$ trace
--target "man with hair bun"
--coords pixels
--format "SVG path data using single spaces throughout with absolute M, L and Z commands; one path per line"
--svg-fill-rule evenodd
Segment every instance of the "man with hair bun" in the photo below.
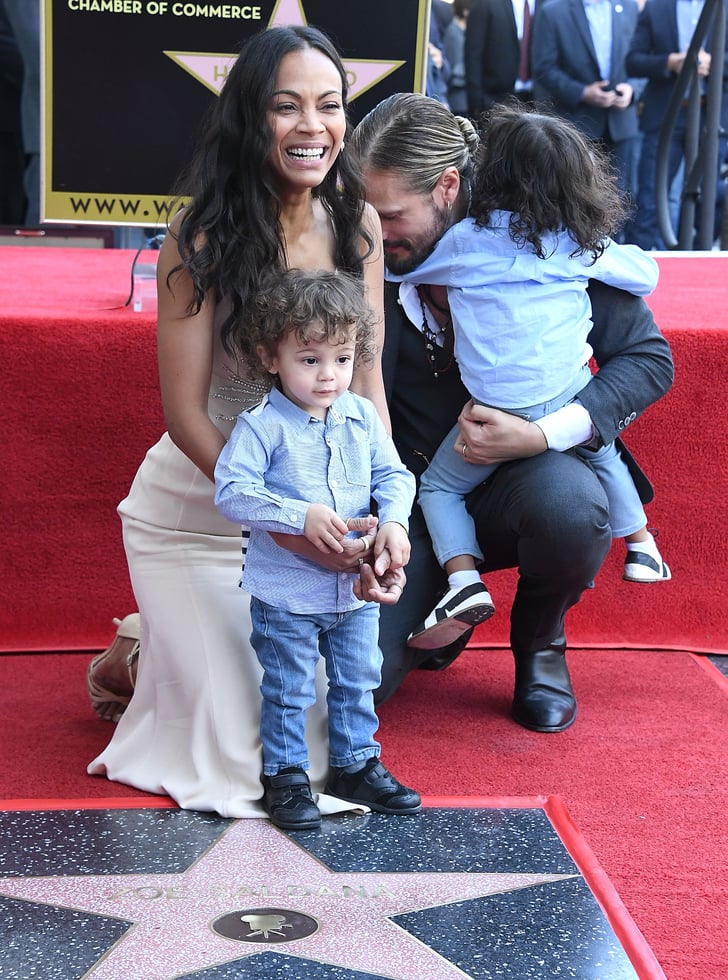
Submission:
M 395 443 L 404 462 L 419 477 L 459 414 L 462 442 L 468 446 L 468 457 L 479 463 L 500 463 L 494 474 L 467 497 L 485 559 L 481 571 L 517 566 L 520 574 L 511 612 L 510 643 L 516 668 L 512 716 L 522 726 L 538 732 L 560 732 L 573 725 L 578 711 L 566 661 L 565 616 L 592 583 L 609 549 L 611 534 L 606 497 L 589 463 L 571 451 L 577 446 L 600 446 L 618 439 L 626 418 L 635 418 L 669 389 L 673 375 L 671 353 L 643 300 L 593 280 L 589 288 L 594 325 L 588 339 L 600 369 L 574 402 L 534 424 L 497 410 L 472 405 L 451 350 L 452 330 L 445 288 L 414 282 L 386 285 L 383 367 Z M 368 201 L 376 208 L 382 223 L 386 267 L 395 274 L 413 271 L 432 251 L 445 230 L 466 216 L 479 139 L 471 123 L 423 95 L 401 92 L 380 103 L 360 123 L 347 147 L 363 169 Z M 471 636 L 469 630 L 447 648 L 436 651 L 407 647 L 407 638 L 446 589 L 445 577 L 434 556 L 420 510 L 416 505 L 410 519 L 411 559 L 407 569 L 408 585 L 397 608 L 380 610 L 380 643 L 385 661 L 379 702 L 392 695 L 409 671 L 416 668 L 443 669 L 457 657 Z M 619 443 L 644 503 L 651 498 L 651 484 Z

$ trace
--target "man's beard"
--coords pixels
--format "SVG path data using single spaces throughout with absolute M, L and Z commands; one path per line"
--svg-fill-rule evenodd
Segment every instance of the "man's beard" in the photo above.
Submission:
M 385 263 L 388 270 L 395 275 L 402 275 L 413 271 L 433 252 L 439 240 L 450 225 L 450 211 L 438 209 L 434 202 L 430 201 L 432 215 L 431 220 L 424 231 L 415 239 L 390 241 L 384 244 L 394 245 L 407 250 L 408 254 L 400 255 L 395 255 L 385 252 Z

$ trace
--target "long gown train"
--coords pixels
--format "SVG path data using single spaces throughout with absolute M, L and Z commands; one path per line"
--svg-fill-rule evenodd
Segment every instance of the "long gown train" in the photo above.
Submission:
M 135 691 L 106 748 L 87 766 L 90 774 L 101 775 L 150 792 L 170 795 L 182 808 L 213 811 L 227 817 L 260 816 L 262 758 L 259 732 L 261 671 L 250 643 L 249 596 L 239 588 L 242 561 L 240 528 L 224 519 L 214 508 L 214 486 L 165 435 L 148 452 L 119 511 L 131 580 L 142 621 L 141 647 Z M 307 737 L 310 753 L 312 788 L 320 793 L 329 767 L 325 694 L 326 682 L 323 661 L 318 676 L 318 700 L 308 713 Z M 212 377 L 211 416 L 227 436 L 235 418 L 217 416 L 221 398 L 244 407 L 239 379 L 224 369 Z

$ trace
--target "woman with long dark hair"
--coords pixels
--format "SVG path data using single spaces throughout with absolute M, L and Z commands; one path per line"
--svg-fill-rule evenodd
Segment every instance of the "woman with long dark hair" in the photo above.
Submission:
M 145 457 L 127 497 L 119 506 L 131 579 L 140 614 L 124 619 L 115 642 L 89 666 L 89 688 L 94 706 L 101 716 L 120 720 L 110 744 L 89 767 L 89 772 L 173 797 L 181 807 L 215 811 L 229 817 L 260 816 L 259 667 L 250 645 L 249 596 L 239 588 L 242 532 L 214 509 L 214 465 L 239 412 L 261 399 L 264 389 L 250 379 L 246 366 L 248 315 L 264 274 L 273 268 L 342 269 L 362 278 L 377 321 L 376 347 L 382 351 L 382 236 L 376 214 L 364 204 L 360 179 L 347 158 L 346 74 L 338 53 L 325 35 L 311 27 L 275 27 L 251 37 L 231 69 L 179 192 L 191 200 L 174 218 L 158 258 L 158 354 L 162 398 L 168 431 Z M 321 789 L 329 768 L 324 697 L 308 714 L 312 786 Z M 388 425 L 378 357 L 356 371 L 353 388 L 372 399 Z M 114 692 L 139 628 L 141 645 L 135 691 L 127 708 Z M 309 556 L 338 569 L 357 567 L 362 539 L 354 540 L 341 556 Z M 395 574 L 403 556 L 387 555 Z M 292 546 L 305 554 L 304 539 L 296 536 Z

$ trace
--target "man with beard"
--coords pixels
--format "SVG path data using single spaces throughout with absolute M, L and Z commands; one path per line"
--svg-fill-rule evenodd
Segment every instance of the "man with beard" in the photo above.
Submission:
M 445 287 L 390 283 L 386 286 L 384 372 L 395 443 L 405 464 L 419 477 L 460 413 L 461 432 L 458 442 L 474 462 L 504 464 L 468 498 L 486 561 L 481 571 L 518 566 L 519 581 L 511 612 L 510 642 L 516 666 L 512 718 L 524 727 L 539 732 L 562 732 L 576 721 L 577 705 L 567 668 L 564 623 L 568 611 L 592 583 L 611 545 L 608 508 L 603 490 L 590 466 L 570 451 L 576 445 L 600 446 L 618 438 L 621 431 L 670 388 L 673 375 L 671 354 L 643 300 L 598 283 L 590 284 L 594 326 L 589 337 L 600 370 L 574 402 L 536 423 L 471 403 L 452 354 L 452 330 Z M 469 120 L 456 116 L 435 101 L 414 92 L 390 96 L 363 119 L 346 149 L 357 156 L 364 173 L 368 199 L 382 220 L 386 265 L 395 275 L 418 268 L 447 228 L 466 215 L 478 137 Z M 411 556 L 404 595 L 396 607 L 380 609 L 380 644 L 385 659 L 379 701 L 385 701 L 413 668 L 443 669 L 458 656 L 471 634 L 436 652 L 406 646 L 408 636 L 446 590 L 446 579 L 433 554 L 421 512 L 415 506 L 410 521 Z M 650 484 L 622 447 L 644 503 L 652 497 Z

